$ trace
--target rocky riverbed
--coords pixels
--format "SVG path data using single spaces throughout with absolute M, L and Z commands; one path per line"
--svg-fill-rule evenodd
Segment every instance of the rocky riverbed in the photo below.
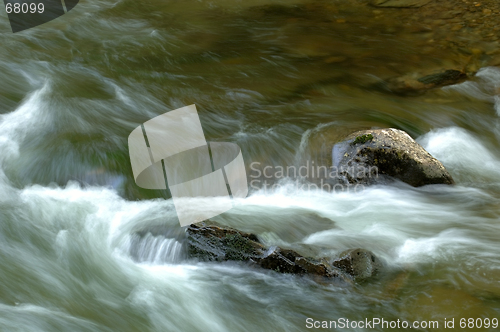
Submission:
M 418 6 L 406 6 L 404 1 L 396 1 L 396 5 L 391 6 L 375 5 L 376 1 L 358 0 L 325 2 L 313 1 L 306 4 L 285 6 L 279 5 L 257 7 L 252 9 L 253 16 L 265 15 L 281 22 L 279 46 L 299 57 L 320 58 L 327 64 L 371 68 L 373 74 L 385 79 L 395 75 L 406 75 L 416 72 L 421 76 L 433 71 L 456 70 L 472 75 L 481 67 L 500 64 L 500 4 L 496 1 L 482 1 L 442 0 L 420 1 Z M 332 40 L 325 36 L 338 33 L 338 39 Z M 382 40 L 385 46 L 384 50 L 378 48 Z M 387 53 L 385 49 L 393 49 L 393 54 Z M 378 63 L 379 69 L 373 68 Z

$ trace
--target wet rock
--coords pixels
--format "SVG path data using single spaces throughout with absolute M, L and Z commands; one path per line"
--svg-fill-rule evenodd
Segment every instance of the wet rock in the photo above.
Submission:
M 372 5 L 379 7 L 393 7 L 402 8 L 415 7 L 413 8 L 421 7 L 425 5 L 431 1 L 432 0 L 373 0 L 371 1 Z
M 292 250 L 280 248 L 275 246 L 268 248 L 261 244 L 255 234 L 245 233 L 231 228 L 210 224 L 200 223 L 191 225 L 187 228 L 188 242 L 188 253 L 190 257 L 196 258 L 207 261 L 226 261 L 230 260 L 248 262 L 262 268 L 273 270 L 277 272 L 311 276 L 324 278 L 350 285 L 355 280 L 363 280 L 376 273 L 379 267 L 379 260 L 370 252 L 357 249 L 360 254 L 347 261 L 348 254 L 346 251 L 339 259 L 334 261 L 334 265 L 330 265 L 324 260 L 317 260 L 309 257 L 305 257 Z
M 340 254 L 340 258 L 332 262 L 332 266 L 334 266 L 346 272 L 353 277 L 357 281 L 365 280 L 373 276 L 381 269 L 382 265 L 381 261 L 370 251 L 363 249 L 358 248 L 354 249 L 350 249 L 345 251 Z
M 302 274 L 307 274 L 325 277 L 341 277 L 340 273 L 336 273 L 328 268 L 326 265 L 311 258 L 304 257 L 292 250 L 279 248 L 274 246 L 269 249 L 262 257 L 254 261 L 263 268 L 270 269 L 283 273 Z
M 277 247 L 271 247 L 268 252 L 263 255 L 263 257 L 256 260 L 261 267 L 283 273 L 301 274 L 305 271 L 299 265 L 295 264 L 296 253 L 290 250 L 284 250 Z
M 410 76 L 399 77 L 391 79 L 386 82 L 386 88 L 392 92 L 404 95 L 410 95 L 419 94 L 431 89 L 432 89 L 464 82 L 468 77 L 465 72 L 451 69 L 417 78 Z
M 188 256 L 207 261 L 225 261 L 229 260 L 246 261 L 262 257 L 266 249 L 254 234 L 246 233 L 227 227 L 221 227 L 214 225 L 203 224 L 192 224 L 187 228 L 188 242 Z
M 418 79 L 417 81 L 426 85 L 432 85 L 432 87 L 437 87 L 455 84 L 465 81 L 467 79 L 467 75 L 463 72 L 458 70 L 446 70 L 446 71 L 438 73 L 425 76 Z
M 396 179 L 407 183 L 415 187 L 431 184 L 454 184 L 454 180 L 442 164 L 411 138 L 406 132 L 397 129 L 389 128 L 359 131 L 351 134 L 343 141 L 334 145 L 332 153 L 333 166 L 337 168 L 340 182 L 346 184 L 381 184 L 390 182 Z

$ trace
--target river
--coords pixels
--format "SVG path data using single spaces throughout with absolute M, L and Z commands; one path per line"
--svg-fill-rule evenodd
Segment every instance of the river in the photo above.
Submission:
M 426 69 L 460 66 L 466 57 L 435 45 L 437 31 L 416 32 L 395 20 L 397 8 L 385 15 L 359 2 L 327 2 L 254 0 L 244 1 L 114 1 L 86 0 L 58 20 L 13 35 L 3 11 L 0 19 L 0 331 L 308 331 L 306 320 L 329 321 L 343 318 L 355 321 L 378 318 L 390 321 L 439 321 L 439 328 L 417 328 L 422 331 L 443 330 L 445 320 L 455 319 L 457 331 L 461 318 L 500 319 L 500 69 L 472 59 L 478 73 L 467 82 L 405 97 L 380 89 L 381 80 Z M 447 168 L 457 184 L 453 186 L 432 185 L 416 188 L 400 183 L 367 187 L 359 191 L 332 192 L 301 187 L 291 179 L 281 179 L 275 189 L 251 187 L 248 197 L 237 201 L 237 206 L 213 220 L 259 235 L 265 244 L 312 252 L 318 256 L 334 256 L 348 248 L 361 247 L 372 251 L 387 263 L 383 273 L 375 280 L 349 287 L 317 282 L 312 279 L 257 269 L 238 263 L 204 263 L 187 260 L 184 229 L 179 226 L 172 201 L 165 192 L 141 189 L 133 181 L 126 138 L 134 128 L 157 115 L 196 103 L 207 141 L 236 142 L 242 150 L 249 178 L 255 173 L 249 165 L 284 167 L 328 160 L 334 142 L 354 130 L 391 127 L 405 130 Z M 478 51 L 470 39 L 470 54 L 490 53 L 491 43 Z M 364 331 L 352 326 L 343 330 Z M 376 325 L 375 331 L 388 330 Z

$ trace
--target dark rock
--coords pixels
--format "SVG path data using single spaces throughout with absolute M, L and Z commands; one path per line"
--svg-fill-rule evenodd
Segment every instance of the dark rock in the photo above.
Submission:
M 359 281 L 367 279 L 373 276 L 381 269 L 382 265 L 381 261 L 370 251 L 363 249 L 357 248 L 344 251 L 340 254 L 340 258 L 332 262 L 332 266 L 334 266 L 346 272 L 350 275 L 353 276 L 356 281 Z
M 424 6 L 425 5 L 431 1 L 432 0 L 371 0 L 371 4 L 378 7 L 389 7 L 406 8 L 411 7 L 415 8 Z
M 342 142 L 335 144 L 332 152 L 333 166 L 337 167 L 340 181 L 344 184 L 368 184 L 387 183 L 397 179 L 416 187 L 431 184 L 454 184 L 452 177 L 440 162 L 429 154 L 424 148 L 417 143 L 405 132 L 397 129 L 390 128 L 359 131 L 351 134 Z
M 301 258 L 298 254 L 291 250 L 282 249 L 278 247 L 272 247 L 263 257 L 256 260 L 256 261 L 261 267 L 283 273 L 302 274 L 306 273 L 304 268 L 303 268 L 295 262 L 297 257 Z
M 420 77 L 413 77 L 413 75 L 404 76 L 390 79 L 386 82 L 386 88 L 392 92 L 403 95 L 413 95 L 420 94 L 428 90 L 445 86 L 464 82 L 468 77 L 466 73 L 462 71 L 449 69 L 444 71 L 431 74 Z
M 241 232 L 237 230 L 225 227 L 220 227 L 215 225 L 197 224 L 192 224 L 187 228 L 188 242 L 188 256 L 195 257 L 201 260 L 214 261 L 224 261 L 229 260 L 246 261 L 259 258 L 262 256 L 266 249 L 259 241 L 257 237 L 253 234 Z
M 424 84 L 428 85 L 432 85 L 433 87 L 437 87 L 455 84 L 465 81 L 467 77 L 466 73 L 456 70 L 446 70 L 446 71 L 438 73 L 425 76 L 418 79 L 418 81 Z
M 254 265 L 279 272 L 325 278 L 334 281 L 338 281 L 344 284 L 351 284 L 353 280 L 361 280 L 376 272 L 378 265 L 374 264 L 377 268 L 369 268 L 362 256 L 358 257 L 348 263 L 341 263 L 347 258 L 341 257 L 333 266 L 324 261 L 320 261 L 309 257 L 305 257 L 292 250 L 275 247 L 265 248 L 254 234 L 246 233 L 223 226 L 201 223 L 191 225 L 187 228 L 188 242 L 188 253 L 190 257 L 206 261 L 239 261 L 248 262 Z M 375 256 L 370 253 L 369 259 Z

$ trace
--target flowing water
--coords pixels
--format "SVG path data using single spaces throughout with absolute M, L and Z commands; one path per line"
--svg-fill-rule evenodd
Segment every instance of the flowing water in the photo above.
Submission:
M 377 87 L 379 80 L 425 68 L 442 68 L 458 62 L 456 55 L 425 45 L 431 32 L 414 33 L 375 15 L 372 8 L 346 2 L 212 1 L 113 1 L 87 0 L 56 21 L 16 34 L 10 33 L 6 16 L 0 16 L 0 229 L 0 331 L 306 331 L 306 319 L 322 320 L 383 318 L 387 320 L 438 320 L 441 330 L 445 320 L 465 318 L 500 319 L 500 68 L 483 67 L 471 81 L 413 96 L 397 96 Z M 250 166 L 298 166 L 330 159 L 333 142 L 356 129 L 392 127 L 405 130 L 445 165 L 458 184 L 449 187 L 437 185 L 415 188 L 402 184 L 368 187 L 360 191 L 331 192 L 301 187 L 292 179 L 281 179 L 274 189 L 252 187 L 248 198 L 237 201 L 237 207 L 213 219 L 221 223 L 258 234 L 264 243 L 332 257 L 348 248 L 362 247 L 373 251 L 387 263 L 378 279 L 350 287 L 318 282 L 305 277 L 279 274 L 234 263 L 203 263 L 187 260 L 184 229 L 179 226 L 172 201 L 165 192 L 139 189 L 133 181 L 126 138 L 135 127 L 161 113 L 196 103 L 207 140 L 238 143 L 243 153 L 249 179 L 256 171 Z M 192 202 L 196 208 L 203 209 L 203 202 Z

